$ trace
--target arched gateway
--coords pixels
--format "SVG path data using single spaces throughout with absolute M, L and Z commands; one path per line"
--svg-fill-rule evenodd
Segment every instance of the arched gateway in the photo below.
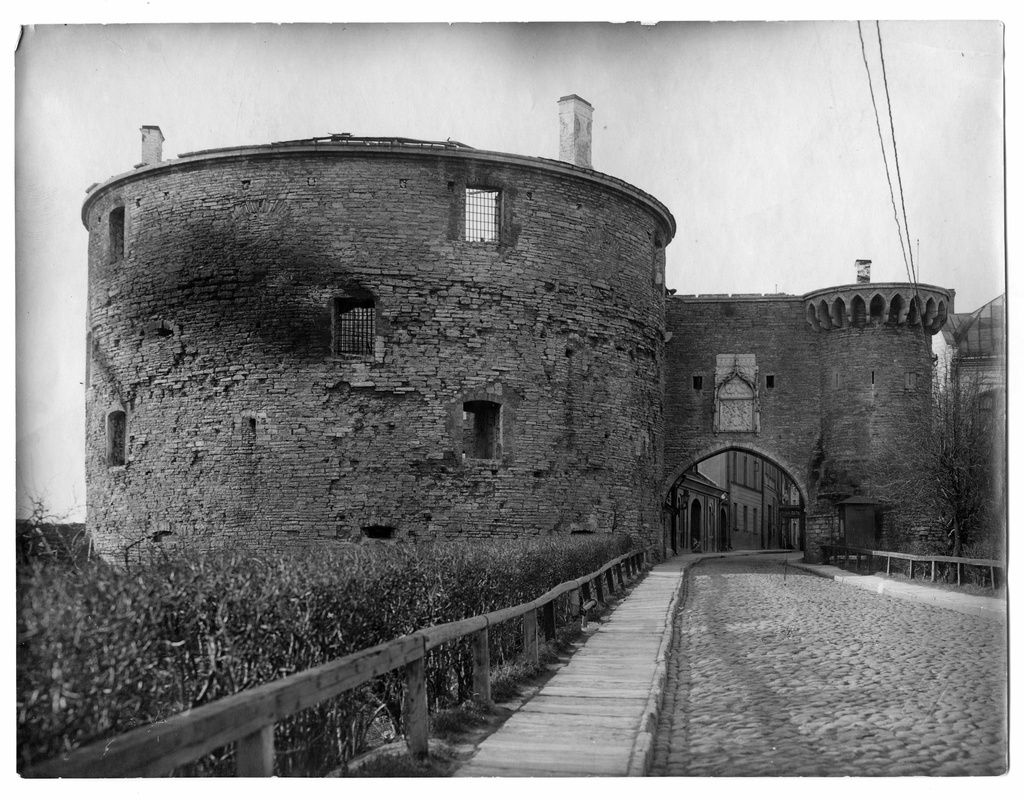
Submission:
M 778 453 L 752 446 L 748 443 L 725 439 L 717 446 L 699 451 L 669 472 L 662 485 L 666 556 L 686 552 L 724 551 L 742 549 L 801 549 L 804 535 L 805 513 L 808 494 L 805 478 Z M 735 491 L 732 484 L 740 463 L 746 475 L 748 455 L 753 467 L 763 463 L 762 476 L 753 469 L 755 480 L 762 479 L 758 487 L 764 499 L 767 483 L 763 474 L 773 467 L 786 478 L 768 492 L 769 501 L 759 504 L 760 522 L 755 515 L 747 515 L 742 494 L 744 486 Z M 718 512 L 716 520 L 707 520 L 708 529 L 696 537 L 691 512 L 688 520 L 686 509 L 699 502 L 698 496 L 716 496 Z M 721 466 L 695 473 L 694 468 L 703 463 L 715 464 L 716 456 L 726 456 L 724 481 Z M 743 532 L 751 531 L 755 527 L 753 540 L 744 540 Z
M 734 451 L 770 461 L 788 475 L 799 494 L 800 534 L 790 545 L 803 548 L 809 560 L 820 559 L 820 544 L 835 534 L 836 504 L 853 495 L 870 500 L 876 493 L 874 480 L 886 445 L 907 428 L 925 424 L 931 395 L 932 339 L 952 310 L 953 292 L 934 286 L 894 283 L 872 284 L 859 261 L 858 283 L 795 295 L 671 296 L 666 306 L 664 476 L 661 484 L 665 554 L 685 549 L 690 538 L 678 530 L 677 491 L 693 466 L 719 453 Z M 771 539 L 761 509 L 744 509 L 719 485 L 720 511 L 729 521 L 725 542 L 733 531 L 761 531 L 761 539 L 748 538 L 747 543 L 786 542 L 786 535 Z M 686 492 L 687 497 L 705 490 L 695 485 Z M 789 502 L 786 514 L 797 513 Z

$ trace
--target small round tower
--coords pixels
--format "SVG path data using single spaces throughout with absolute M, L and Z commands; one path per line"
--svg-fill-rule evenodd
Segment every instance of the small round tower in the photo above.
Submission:
M 933 358 L 930 338 L 940 330 L 952 308 L 953 291 L 936 286 L 910 283 L 869 283 L 870 262 L 858 262 L 858 283 L 814 291 L 803 297 L 806 321 L 819 337 L 821 423 L 819 445 L 811 464 L 819 510 L 831 512 L 831 505 L 854 496 L 857 504 L 873 508 L 881 460 L 891 454 L 894 443 L 908 440 L 911 428 L 928 425 L 932 388 Z

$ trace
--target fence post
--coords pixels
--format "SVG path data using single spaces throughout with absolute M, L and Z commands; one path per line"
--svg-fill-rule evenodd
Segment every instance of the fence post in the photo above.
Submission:
M 606 603 L 605 602 L 605 594 L 604 589 L 602 583 L 602 576 L 599 575 L 598 577 L 594 579 L 594 584 L 597 596 L 597 601 L 602 604 Z
M 236 777 L 272 777 L 274 773 L 274 725 L 271 724 L 237 741 L 236 746 Z
M 592 595 L 591 590 L 590 581 L 587 581 L 580 585 L 580 592 L 584 603 L 592 599 Z
M 615 565 L 614 570 L 615 568 L 616 577 L 618 584 L 620 588 L 624 588 L 625 584 L 621 562 Z
M 555 601 L 551 600 L 542 607 L 543 615 L 543 626 L 545 639 L 549 641 L 554 639 L 556 635 L 556 616 Z
M 536 610 L 532 610 L 523 615 L 524 649 L 524 654 L 526 659 L 534 663 L 539 661 L 537 626 L 537 617 Z
M 570 591 L 569 595 L 570 611 L 570 616 L 572 620 L 578 620 L 581 615 L 581 607 L 580 592 L 576 591 Z
M 961 584 L 961 570 L 962 564 L 958 561 L 956 565 L 957 567 L 957 585 L 960 586 Z
M 993 591 L 996 590 L 996 586 L 995 567 L 990 565 L 989 569 L 990 571 L 990 575 L 991 583 Z
M 603 576 L 607 584 L 608 592 L 612 596 L 615 592 L 615 588 L 612 568 L 607 569 Z
M 931 582 L 935 582 L 936 561 L 935 563 L 934 559 L 931 563 Z
M 473 681 L 474 694 L 477 700 L 484 703 L 489 703 L 491 699 L 489 660 L 489 638 L 488 629 L 486 627 L 472 635 Z
M 403 724 L 406 739 L 410 753 L 417 758 L 425 758 L 428 754 L 429 719 L 428 702 L 425 679 L 425 668 L 426 652 L 422 657 L 408 663 L 405 669 L 405 699 L 403 711 Z

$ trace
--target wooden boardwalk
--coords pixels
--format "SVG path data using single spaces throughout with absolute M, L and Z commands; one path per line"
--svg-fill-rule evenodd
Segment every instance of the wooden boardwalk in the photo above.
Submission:
M 700 557 L 679 556 L 654 567 L 565 665 L 518 711 L 498 731 L 485 740 L 471 760 L 456 773 L 456 777 L 557 777 L 643 775 L 649 759 L 666 673 L 672 621 L 679 597 L 679 587 L 686 565 Z

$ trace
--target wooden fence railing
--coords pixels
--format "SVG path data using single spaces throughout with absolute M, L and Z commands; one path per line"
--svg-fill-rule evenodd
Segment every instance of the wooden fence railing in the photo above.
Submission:
M 836 563 L 842 558 L 844 568 L 849 568 L 851 555 L 856 556 L 856 571 L 860 571 L 862 557 L 865 558 L 869 571 L 873 571 L 874 559 L 879 558 L 886 558 L 886 575 L 891 574 L 892 560 L 908 561 L 907 576 L 913 579 L 916 564 L 931 565 L 930 579 L 933 583 L 936 579 L 936 563 L 956 563 L 956 577 L 958 587 L 962 582 L 964 566 L 976 566 L 988 569 L 991 585 L 994 590 L 997 586 L 997 570 L 1002 570 L 1005 578 L 1006 564 L 1002 561 L 934 555 L 918 555 L 853 547 L 842 545 L 822 545 L 823 560 L 825 564 Z
M 488 628 L 521 616 L 526 658 L 536 661 L 539 655 L 538 632 L 548 639 L 555 638 L 555 602 L 569 592 L 571 614 L 578 615 L 582 605 L 596 596 L 598 603 L 646 569 L 648 561 L 645 550 L 635 550 L 608 562 L 591 574 L 561 584 L 535 600 L 479 616 L 431 627 L 304 671 L 96 742 L 27 769 L 23 777 L 158 777 L 230 743 L 236 743 L 236 774 L 241 777 L 262 777 L 274 775 L 274 723 L 404 666 L 406 690 L 402 716 L 405 735 L 411 753 L 421 757 L 427 755 L 429 726 L 425 663 L 427 653 L 437 646 L 470 635 L 472 639 L 474 696 L 483 701 L 490 701 Z

